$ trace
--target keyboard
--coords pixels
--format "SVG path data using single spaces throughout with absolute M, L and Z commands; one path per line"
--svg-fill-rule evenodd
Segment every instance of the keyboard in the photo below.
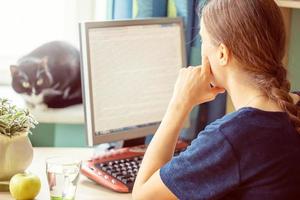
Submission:
M 133 185 L 147 147 L 144 145 L 139 146 L 123 148 L 115 150 L 114 149 L 96 158 L 83 162 L 81 169 L 81 173 L 90 179 L 103 186 L 118 192 L 127 193 L 132 191 Z M 174 155 L 175 156 L 186 149 L 188 143 L 182 141 L 178 141 Z

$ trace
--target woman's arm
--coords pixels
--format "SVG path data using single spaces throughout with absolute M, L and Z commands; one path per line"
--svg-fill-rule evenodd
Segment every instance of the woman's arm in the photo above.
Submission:
M 165 200 L 172 199 L 176 199 L 176 197 L 163 183 L 159 175 L 159 169 L 169 161 L 172 159 L 175 148 L 180 131 L 183 126 L 184 121 L 194 105 L 200 104 L 214 99 L 218 93 L 224 92 L 224 89 L 216 88 L 211 88 L 210 83 L 212 77 L 209 64 L 207 61 L 203 67 L 195 67 L 185 68 L 180 71 L 179 76 L 175 85 L 173 96 L 170 102 L 164 117 L 160 125 L 147 149 L 133 188 L 133 199 L 137 200 L 150 199 L 161 199 Z
M 173 101 L 169 105 L 166 113 L 156 133 L 147 149 L 141 166 L 137 177 L 135 183 L 133 190 L 133 199 L 139 200 L 146 199 L 162 199 L 166 200 L 171 199 L 177 199 L 164 185 L 160 179 L 159 174 L 159 169 L 172 158 L 177 141 L 180 130 L 183 126 L 184 121 L 190 111 L 190 107 L 184 105 L 180 105 Z

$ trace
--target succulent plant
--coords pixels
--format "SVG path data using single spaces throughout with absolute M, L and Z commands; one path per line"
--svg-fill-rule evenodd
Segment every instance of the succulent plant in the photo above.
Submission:
M 11 104 L 10 100 L 0 98 L 0 135 L 3 135 L 11 137 L 17 135 L 21 134 L 23 132 L 27 132 L 31 133 L 30 129 L 35 127 L 38 123 L 34 118 L 29 112 L 28 109 L 17 108 L 16 106 Z

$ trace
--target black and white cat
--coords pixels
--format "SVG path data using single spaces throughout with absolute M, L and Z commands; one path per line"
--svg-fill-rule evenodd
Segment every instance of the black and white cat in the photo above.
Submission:
M 28 105 L 32 108 L 40 107 L 57 108 L 61 108 L 82 103 L 81 77 L 80 72 L 80 54 L 78 50 L 68 43 L 61 41 L 54 41 L 42 45 L 18 60 L 16 65 L 11 65 L 10 67 L 12 78 L 12 88 L 18 93 L 23 95 Z

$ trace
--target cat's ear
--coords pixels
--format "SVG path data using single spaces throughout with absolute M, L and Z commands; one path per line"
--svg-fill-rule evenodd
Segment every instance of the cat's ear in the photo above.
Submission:
M 44 56 L 41 60 L 42 68 L 43 66 L 46 70 L 48 66 L 48 56 Z
M 18 74 L 19 70 L 17 65 L 10 65 L 11 76 L 12 75 L 13 76 L 17 74 Z

